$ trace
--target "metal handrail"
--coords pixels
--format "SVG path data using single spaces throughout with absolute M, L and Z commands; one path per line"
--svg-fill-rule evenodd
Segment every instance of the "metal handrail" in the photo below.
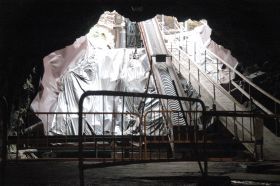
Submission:
M 192 61 L 192 62 L 197 69 L 199 74 L 201 74 L 215 87 L 219 90 L 229 99 L 233 102 L 234 108 L 237 105 L 242 108 L 242 105 L 237 101 L 219 84 L 212 80 L 201 68 L 197 63 L 195 63 L 193 59 L 191 59 L 189 55 L 179 48 L 176 48 L 174 49 L 181 50 L 183 54 L 185 54 L 190 61 Z M 216 90 L 214 87 L 213 93 L 214 95 L 214 99 L 213 99 L 216 103 L 215 95 Z M 250 132 L 246 127 L 246 131 L 250 134 L 251 134 L 251 130 Z M 245 128 L 240 124 L 238 123 L 239 126 L 243 129 Z M 175 59 L 179 61 L 179 59 L 175 56 L 173 56 Z M 200 83 L 199 80 L 198 78 L 198 83 Z
M 236 104 L 240 106 L 242 105 L 238 102 L 236 102 L 236 100 L 231 96 L 230 95 L 225 89 L 221 87 L 221 85 L 215 82 L 209 77 L 208 78 L 207 74 L 204 73 L 200 66 L 193 61 L 194 60 L 190 58 L 189 55 L 179 48 L 175 48 L 175 49 L 180 50 L 187 55 L 187 57 L 196 67 L 199 71 L 201 73 L 202 73 L 207 80 L 218 89 L 232 101 Z M 179 59 L 175 56 L 173 56 L 175 59 L 179 61 Z M 173 47 L 172 50 L 174 49 Z
M 280 104 L 280 100 L 276 98 L 264 90 L 259 87 L 259 86 L 255 84 L 251 81 L 245 76 L 238 71 L 230 65 L 225 61 L 223 60 L 211 51 L 209 49 L 205 48 L 207 52 L 208 52 L 224 64 L 231 70 L 245 81 L 250 85 L 256 89 L 264 95 L 271 99 L 273 101 L 279 104 Z
M 176 48 L 172 48 L 173 51 L 174 49 L 180 51 L 180 54 L 184 54 L 188 56 L 187 57 L 196 67 L 204 76 L 208 80 L 217 88 L 232 101 L 236 104 L 240 106 L 242 105 L 234 99 L 228 92 L 217 83 L 212 80 L 208 75 L 203 72 L 204 70 L 196 63 L 194 61 L 186 52 L 181 49 L 177 47 Z M 231 84 L 240 91 L 243 95 L 249 99 L 254 102 L 254 104 L 258 106 L 260 108 L 265 112 L 268 114 L 278 114 L 272 112 L 265 106 L 257 100 L 250 96 L 250 94 L 248 93 L 233 81 L 231 81 Z M 175 56 L 173 56 L 175 59 L 179 61 L 179 59 Z
M 249 84 L 249 86 L 251 86 L 267 97 L 275 103 L 280 104 L 280 100 L 279 100 L 268 93 L 252 82 L 246 77 L 239 72 L 234 68 L 226 62 L 212 52 L 206 48 L 205 48 L 208 53 L 209 53 L 220 62 L 221 62 L 227 66 L 231 71 L 237 75 L 243 80 Z M 278 114 L 274 112 L 273 112 L 267 108 L 256 99 L 255 99 L 248 93 L 237 84 L 233 81 L 231 81 L 232 85 L 238 89 L 242 94 L 252 101 L 259 107 L 268 114 Z M 185 52 L 183 50 L 179 49 L 181 52 Z M 189 59 L 191 59 L 190 57 L 189 55 Z M 196 64 L 195 62 L 194 64 Z
M 237 75 L 243 80 L 247 83 L 249 84 L 249 86 L 253 87 L 259 92 L 263 95 L 270 99 L 271 100 L 275 103 L 280 104 L 280 100 L 276 98 L 267 92 L 251 81 L 249 79 L 234 68 L 225 61 L 211 51 L 205 47 L 204 48 L 207 53 L 209 53 L 220 62 L 221 62 L 228 67 L 231 71 Z M 245 95 L 246 97 L 250 99 L 258 106 L 262 109 L 268 114 L 273 114 L 271 113 L 277 114 L 274 112 L 272 112 L 268 109 L 262 104 L 255 99 L 252 98 L 251 95 Z M 242 88 L 236 84 L 233 84 L 234 86 L 240 90 Z M 164 34 L 163 31 L 162 33 Z M 204 22 L 203 24 L 205 24 Z M 158 23 L 158 20 L 157 21 Z

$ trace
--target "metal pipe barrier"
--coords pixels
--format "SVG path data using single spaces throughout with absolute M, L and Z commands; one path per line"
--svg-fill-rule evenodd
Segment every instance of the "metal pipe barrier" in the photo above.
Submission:
M 247 147 L 247 148 L 252 154 L 254 160 L 264 160 L 263 146 L 264 144 L 264 122 L 273 119 L 279 119 L 280 115 L 272 115 L 258 114 L 246 111 L 208 111 L 204 114 L 215 118 L 215 120 L 224 121 L 225 123 L 225 128 L 229 130 L 234 130 L 233 138 L 234 142 L 240 143 Z M 246 119 L 251 122 L 249 129 L 244 127 Z
M 76 149 L 77 147 L 78 136 L 72 135 L 51 135 L 35 132 L 28 127 L 25 133 L 20 133 L 17 135 L 10 135 L 7 145 L 11 145 L 15 144 L 17 147 L 16 155 L 12 157 L 10 154 L 9 159 L 15 159 L 19 160 L 22 158 L 19 155 L 21 150 L 27 150 L 31 151 L 37 149 L 36 152 L 46 150 L 54 151 L 58 149 L 65 150 Z M 132 149 L 141 146 L 141 142 L 138 141 L 142 134 L 142 141 L 148 140 L 149 141 L 154 141 L 151 143 L 156 143 L 156 139 L 161 135 L 163 139 L 158 142 L 163 143 L 171 142 L 167 135 L 168 131 L 163 128 L 167 125 L 166 118 L 170 118 L 172 114 L 182 115 L 180 111 L 165 110 L 159 109 L 158 110 L 148 111 L 142 116 L 143 125 L 141 128 L 142 133 L 139 133 L 140 129 L 131 130 L 129 134 L 123 133 L 122 137 L 129 141 L 134 141 L 133 145 L 126 147 L 131 148 L 134 152 L 130 158 L 137 160 L 141 155 L 141 159 L 150 156 L 146 153 L 139 154 L 136 159 L 133 155 L 137 152 Z M 210 117 L 208 118 L 215 117 L 220 120 L 224 120 L 226 123 L 226 128 L 234 128 L 235 132 L 233 137 L 242 143 L 255 143 L 256 118 L 260 118 L 262 124 L 266 120 L 273 120 L 280 117 L 271 115 L 254 114 L 249 112 L 233 111 L 206 111 L 205 114 Z M 107 133 L 103 130 L 104 135 L 100 134 L 84 135 L 84 140 L 87 150 L 92 149 L 96 150 L 95 155 L 90 158 L 93 159 L 98 159 L 111 160 L 115 156 L 115 160 L 120 160 L 122 156 L 117 157 L 114 150 L 113 150 L 111 154 L 106 157 L 102 157 L 97 154 L 102 151 L 103 146 L 110 148 L 112 144 L 108 142 L 117 142 L 121 137 L 120 135 L 113 133 Z M 124 117 L 133 118 L 134 121 L 140 121 L 141 115 L 135 113 L 123 112 L 83 112 L 83 116 L 84 118 L 90 115 L 94 118 L 98 117 L 100 118 L 111 115 L 110 117 L 120 117 L 123 115 Z M 175 137 L 173 143 L 191 143 L 193 139 L 198 139 L 197 135 L 187 133 L 189 129 L 182 125 L 172 126 L 178 128 L 174 132 Z M 198 116 L 203 114 L 199 111 L 195 110 L 191 111 L 183 111 L 188 118 L 188 122 L 191 128 L 198 128 L 199 120 L 197 120 Z M 78 117 L 78 112 L 72 112 L 67 113 L 63 112 L 56 112 L 45 113 L 36 113 L 36 115 L 47 115 L 45 116 L 55 115 L 55 117 L 61 117 L 58 115 L 66 115 Z M 244 127 L 245 118 L 249 118 L 252 122 L 249 129 Z M 165 117 L 164 119 L 160 120 L 157 116 L 161 115 Z M 37 159 L 45 159 L 51 157 L 43 157 L 41 156 Z M 218 144 L 222 142 L 216 141 L 214 142 Z M 159 122 L 164 123 L 159 126 Z M 238 132 L 238 127 L 241 130 Z M 203 142 L 200 139 L 199 143 Z M 138 133 L 134 131 L 139 130 Z M 197 130 L 191 132 L 197 132 Z M 197 136 L 194 138 L 190 137 Z M 58 122 L 54 124 L 57 125 Z
M 107 96 L 116 97 L 120 97 L 122 107 L 120 112 L 106 112 L 101 110 L 98 112 L 83 112 L 83 109 L 78 112 L 54 113 L 43 112 L 34 114 L 49 117 L 53 116 L 58 118 L 62 115 L 67 115 L 76 118 L 79 116 L 79 136 L 75 135 L 50 135 L 42 133 L 32 132 L 28 126 L 26 131 L 13 136 L 9 135 L 6 147 L 13 144 L 17 146 L 15 158 L 19 162 L 21 152 L 26 150 L 31 154 L 36 151 L 58 152 L 71 153 L 73 149 L 78 154 L 81 183 L 85 183 L 83 175 L 85 169 L 99 167 L 137 163 L 165 161 L 194 160 L 205 162 L 202 166 L 200 164 L 202 175 L 207 176 L 207 163 L 209 155 L 208 149 L 210 145 L 226 144 L 226 148 L 232 147 L 232 151 L 234 151 L 234 144 L 241 143 L 252 147 L 254 159 L 259 160 L 264 159 L 263 154 L 263 122 L 270 120 L 279 119 L 280 115 L 271 115 L 255 114 L 250 112 L 232 111 L 205 111 L 205 107 L 202 101 L 197 99 L 158 95 L 154 94 L 130 93 L 103 91 L 90 91 L 83 94 L 79 104 L 80 108 L 88 96 L 102 97 Z M 106 116 L 112 118 L 121 118 L 120 126 L 126 123 L 130 126 L 136 121 L 139 121 L 138 128 L 131 128 L 130 134 L 126 134 L 124 130 L 117 134 L 113 132 L 108 133 L 103 128 L 101 134 L 95 134 L 97 128 L 93 128 L 94 132 L 91 134 L 84 133 L 87 125 L 83 119 L 93 116 L 92 118 L 99 117 L 105 120 Z M 206 139 L 206 125 L 210 123 L 209 120 L 224 120 L 226 123 L 225 128 L 233 128 L 235 132 L 232 137 L 220 141 L 211 138 L 211 131 L 207 131 L 208 134 Z M 185 111 L 179 110 L 173 110 L 161 106 L 165 105 L 170 105 L 163 102 L 171 102 L 178 101 L 196 105 L 194 109 Z M 176 125 L 177 121 L 172 121 L 173 138 L 171 138 L 170 127 L 169 123 L 172 113 L 182 117 L 184 111 L 188 125 Z M 51 156 L 39 157 L 28 160 L 32 161 L 41 160 L 78 160 L 74 158 L 57 157 Z M 141 105 L 139 108 L 133 107 L 130 113 L 125 108 L 125 104 L 133 100 Z M 251 121 L 250 129 L 243 126 L 246 118 Z M 139 112 L 145 104 L 149 108 L 144 109 L 144 113 Z M 156 98 L 160 104 L 155 108 Z M 133 118 L 133 122 L 129 123 L 127 118 Z M 89 164 L 84 161 L 94 161 L 94 164 Z M 8 161 L 13 159 L 8 155 Z M 140 100 L 147 100 L 144 103 Z M 19 131 L 24 126 L 20 126 Z M 117 126 L 113 123 L 112 127 Z M 92 120 L 93 124 L 96 120 Z
M 184 111 L 188 121 L 188 126 L 181 125 L 173 126 L 173 139 L 170 138 L 170 130 L 167 123 L 172 114 L 176 114 L 182 116 L 182 111 L 168 110 L 164 110 L 158 107 L 156 110 L 147 110 L 142 116 L 138 113 L 126 112 L 83 112 L 83 118 L 89 116 L 103 118 L 110 115 L 111 118 L 116 117 L 133 118 L 133 121 L 143 121 L 139 124 L 139 128 L 134 128 L 128 133 L 117 134 L 113 133 L 106 133 L 105 130 L 99 135 L 94 133 L 90 134 L 83 134 L 84 147 L 87 151 L 91 151 L 91 154 L 85 158 L 103 162 L 130 160 L 149 160 L 156 159 L 148 151 L 147 145 L 150 144 L 189 144 L 194 143 L 203 144 L 203 135 L 196 135 L 203 133 L 198 129 L 201 129 L 199 117 L 197 116 L 202 116 L 202 111 L 194 110 Z M 250 112 L 234 111 L 205 111 L 204 115 L 209 118 L 215 117 L 215 120 L 224 121 L 226 129 L 234 129 L 233 139 L 226 141 L 214 141 L 208 140 L 206 144 L 213 143 L 220 144 L 225 143 L 239 142 L 243 144 L 252 144 L 252 153 L 256 159 L 262 159 L 262 152 L 256 152 L 256 145 L 263 145 L 263 123 L 275 119 L 279 119 L 279 115 L 271 115 L 255 114 Z M 50 152 L 76 150 L 78 145 L 77 142 L 80 138 L 76 135 L 51 135 L 35 132 L 28 127 L 26 132 L 15 135 L 9 135 L 7 144 L 3 147 L 13 145 L 17 147 L 13 157 L 10 151 L 9 160 L 21 160 L 21 156 L 22 152 L 29 153 L 38 153 L 45 150 Z M 60 117 L 59 115 L 70 115 L 76 118 L 79 114 L 75 112 L 63 113 L 42 112 L 35 115 L 42 115 Z M 175 157 L 171 150 L 163 152 L 159 149 L 153 151 L 159 151 L 164 153 L 156 153 L 163 159 L 171 159 Z M 39 156 L 32 159 L 39 160 L 54 159 L 66 159 L 70 160 L 74 158 L 59 158 L 55 156 Z M 251 121 L 249 128 L 244 127 L 246 121 Z M 7 157 L 6 151 L 1 157 Z M 160 101 L 173 101 L 163 99 Z M 106 154 L 105 151 L 111 152 Z M 55 123 L 57 126 L 59 122 Z M 32 158 L 32 156 L 26 158 Z M 96 130 L 94 126 L 94 131 Z M 155 146 L 161 148 L 160 146 Z

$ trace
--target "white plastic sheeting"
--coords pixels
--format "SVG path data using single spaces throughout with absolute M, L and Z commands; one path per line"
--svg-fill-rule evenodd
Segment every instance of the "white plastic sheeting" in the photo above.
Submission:
M 229 68 L 225 68 L 225 67 L 221 61 L 222 60 L 230 66 L 235 69 L 237 67 L 238 63 L 237 59 L 231 55 L 231 51 L 218 44 L 211 39 L 212 30 L 208 25 L 206 20 L 202 20 L 198 22 L 190 20 L 187 21 L 190 25 L 193 23 L 191 31 L 187 28 L 183 29 L 178 29 L 176 34 L 171 34 L 167 32 L 169 31 L 164 31 L 167 45 L 171 45 L 171 42 L 173 47 L 179 47 L 183 50 L 187 52 L 193 61 L 202 67 L 202 69 L 206 69 L 208 75 L 212 77 L 214 81 L 217 80 L 217 57 L 219 58 L 218 71 L 218 79 L 219 83 L 228 83 L 230 79 L 235 79 L 235 74 L 231 71 L 229 75 Z M 206 65 L 204 64 L 206 60 Z
M 95 47 L 87 37 L 82 37 L 72 45 L 60 50 L 54 52 L 44 58 L 44 66 L 45 72 L 41 83 L 43 88 L 33 101 L 31 107 L 36 112 L 77 112 L 79 99 L 83 92 L 89 90 L 112 90 L 134 92 L 144 92 L 148 76 L 149 68 L 146 54 L 144 49 L 138 49 L 138 59 L 133 58 L 134 49 L 108 49 L 105 44 L 100 48 Z M 53 115 L 51 114 L 47 115 L 39 115 L 44 125 L 45 133 L 51 135 L 57 134 L 64 135 L 76 135 L 78 132 L 78 116 L 75 114 L 61 114 Z M 116 129 L 112 128 L 112 115 L 106 115 L 104 120 L 96 116 L 88 115 L 85 119 L 86 125 L 86 134 L 92 133 L 99 134 L 103 132 L 114 132 L 118 133 L 119 126 L 116 120 Z M 105 104 L 101 98 L 87 97 L 84 106 L 84 112 L 91 112 L 101 111 L 106 112 L 116 112 L 121 111 L 118 104 L 119 100 L 112 100 L 109 97 L 105 98 Z M 113 102 L 115 102 L 115 108 L 113 108 Z
M 78 135 L 78 114 L 69 114 L 69 112 L 78 112 L 78 103 L 81 96 L 86 90 L 107 90 L 131 92 L 144 92 L 147 84 L 150 69 L 147 57 L 144 49 L 137 49 L 137 56 L 135 59 L 135 50 L 122 48 L 118 49 L 113 49 L 115 45 L 111 27 L 107 27 L 101 24 L 96 24 L 87 35 L 78 39 L 71 45 L 63 49 L 53 52 L 44 58 L 44 66 L 45 72 L 41 84 L 42 89 L 33 101 L 30 107 L 36 112 L 46 112 L 50 114 L 42 114 L 38 115 L 44 125 L 44 130 L 46 135 Z M 112 114 L 95 115 L 91 114 L 87 114 L 83 119 L 85 134 L 132 134 L 139 133 L 139 118 L 131 116 L 115 116 Z M 83 112 L 141 112 L 137 110 L 142 98 L 137 98 L 132 101 L 128 98 L 125 100 L 119 97 L 106 97 L 90 96 L 84 101 Z M 155 134 L 159 135 L 167 133 L 163 116 L 159 113 L 152 116 L 148 114 L 146 119 L 147 125 L 147 135 L 151 135 Z M 147 99 L 145 103 L 144 111 L 149 108 L 158 110 L 162 107 L 158 100 Z M 154 82 L 150 79 L 148 92 L 156 93 Z M 112 16 L 109 12 L 108 15 L 111 20 Z M 174 125 L 179 124 L 174 121 Z
M 238 63 L 237 59 L 232 56 L 230 50 L 224 48 L 223 46 L 219 45 L 214 41 L 211 38 L 212 29 L 208 25 L 206 21 L 203 20 L 199 22 L 203 23 L 196 27 L 191 31 L 188 32 L 188 50 L 191 50 L 193 55 L 193 59 L 195 59 L 195 62 L 203 66 L 205 65 L 205 59 L 206 61 L 206 69 L 209 75 L 213 77 L 214 80 L 216 80 L 217 74 L 217 60 L 216 56 L 217 56 L 233 68 L 237 67 Z M 227 68 L 220 62 L 218 66 L 219 75 L 218 73 L 218 79 L 220 83 L 228 83 L 230 79 L 234 79 L 235 75 L 233 72 L 229 72 L 229 69 Z M 205 49 L 209 50 L 205 52 Z

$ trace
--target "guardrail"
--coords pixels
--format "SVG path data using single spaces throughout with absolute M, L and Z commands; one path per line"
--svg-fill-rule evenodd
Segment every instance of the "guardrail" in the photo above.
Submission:
M 173 58 L 178 61 L 185 61 L 186 65 L 185 66 L 180 64 L 173 60 L 174 63 L 179 71 L 180 72 L 185 68 L 190 72 L 194 66 L 197 71 L 197 76 L 195 77 L 198 81 L 200 83 L 201 76 L 212 84 L 213 89 L 208 91 L 212 92 L 213 100 L 216 100 L 217 91 L 223 93 L 226 97 L 232 101 L 234 109 L 237 105 L 241 108 L 242 107 L 247 109 L 253 111 L 253 108 L 251 102 L 255 104 L 259 108 L 267 114 L 272 115 L 279 114 L 278 109 L 280 105 L 276 102 L 272 103 L 265 97 L 261 97 L 253 88 L 243 82 L 239 80 L 240 85 L 242 82 L 242 88 L 238 85 L 238 81 L 235 81 L 232 77 L 235 72 L 229 69 L 227 70 L 223 70 L 223 73 L 228 75 L 228 81 L 227 86 L 220 86 L 224 83 L 219 79 L 221 71 L 218 67 L 218 60 L 216 63 L 216 70 L 210 77 L 206 67 L 206 62 L 202 65 L 195 63 L 192 58 L 181 49 L 173 46 L 169 46 L 169 51 L 173 54 Z M 275 126 L 268 126 L 269 129 L 275 134 L 279 136 L 280 134 L 280 129 L 279 131 L 280 125 L 279 120 L 275 119 L 273 122 Z M 240 91 L 240 94 L 244 96 L 241 100 L 236 100 L 232 95 L 234 91 Z M 273 107 L 273 104 L 276 112 L 271 112 L 269 109 Z M 247 101 L 248 107 L 244 106 L 244 101 Z M 255 100 L 254 96 L 258 96 L 259 100 Z M 237 80 L 238 74 L 234 74 Z M 250 92 L 246 92 L 247 89 Z
M 162 120 L 157 119 L 160 114 L 170 118 L 172 114 L 182 115 L 182 111 L 162 110 L 149 110 L 142 117 L 142 124 L 141 131 L 137 129 L 128 134 L 123 132 L 122 134 L 110 133 L 106 133 L 103 130 L 104 135 L 90 134 L 83 134 L 83 144 L 85 149 L 93 152 L 85 159 L 89 159 L 104 162 L 130 160 L 148 160 L 157 159 L 157 157 L 151 156 L 152 154 L 148 152 L 147 144 L 169 144 L 172 142 L 175 144 L 185 144 L 196 143 L 203 144 L 203 137 L 200 130 L 193 130 L 196 129 L 201 129 L 200 122 L 198 118 L 202 116 L 202 111 L 192 110 L 184 111 L 184 115 L 193 118 L 187 128 L 185 125 L 172 126 L 176 128 L 176 132 L 172 131 L 174 136 L 171 140 L 169 131 L 168 133 L 164 128 L 167 124 Z M 21 133 L 17 135 L 9 135 L 7 145 L 11 145 L 15 144 L 17 147 L 17 151 L 13 153 L 20 153 L 19 151 L 38 153 L 41 151 L 72 150 L 77 152 L 78 141 L 79 137 L 76 135 L 44 135 L 42 132 L 38 133 L 29 128 L 25 133 Z M 261 133 L 256 134 L 262 137 L 262 125 L 256 126 L 256 118 L 263 120 L 279 118 L 279 116 L 264 115 L 258 114 L 253 114 L 249 112 L 235 111 L 206 111 L 204 115 L 210 118 L 215 117 L 226 121 L 226 128 L 235 127 L 240 124 L 242 126 L 245 118 L 251 118 L 252 122 L 252 125 L 250 129 L 242 127 L 241 133 L 237 131 L 233 134 L 236 141 L 237 140 L 241 143 L 246 143 L 257 144 L 260 138 L 256 136 L 255 131 L 257 127 Z M 140 115 L 136 113 L 118 112 L 83 112 L 83 119 L 89 115 L 96 116 L 113 116 L 117 117 L 120 116 L 129 117 L 133 116 L 134 121 L 140 119 Z M 75 112 L 53 113 L 38 113 L 41 115 L 65 115 L 69 114 L 74 115 L 76 119 L 79 114 Z M 213 141 L 209 139 L 206 143 L 224 144 L 222 143 L 233 143 L 229 141 Z M 39 156 L 35 159 L 53 159 L 55 160 L 60 158 L 54 156 L 50 157 L 46 156 Z M 168 159 L 172 157 L 172 153 L 166 151 L 164 156 L 160 159 Z M 12 156 L 8 156 L 8 160 L 21 160 L 20 155 L 15 155 L 13 159 Z M 104 155 L 98 153 L 107 150 L 112 150 L 111 154 Z M 160 146 L 156 146 L 154 150 L 163 153 Z M 120 145 L 122 140 L 128 143 L 123 146 Z M 131 154 L 127 154 L 126 150 L 130 150 Z M 250 134 L 247 136 L 243 135 L 246 133 Z M 163 125 L 158 125 L 160 121 Z M 118 150 L 122 153 L 117 154 Z M 65 158 L 66 159 L 74 159 L 72 158 Z M 260 154 L 256 155 L 257 156 L 261 156 Z M 242 121 L 239 123 L 236 121 Z M 113 146 L 114 144 L 118 146 Z
M 244 111 L 243 106 L 232 97 L 230 93 L 226 91 L 223 87 L 207 75 L 199 65 L 191 63 L 191 59 L 187 59 L 187 65 L 180 65 L 178 56 L 174 55 L 173 51 L 173 63 L 180 73 L 188 73 L 189 77 L 187 78 L 193 83 L 194 78 L 197 85 L 197 88 L 195 85 L 191 85 L 198 90 L 199 96 L 201 93 L 202 86 L 205 90 L 205 84 L 211 85 L 212 89 L 208 85 L 208 90 L 203 92 L 204 97 L 206 93 L 210 95 L 213 99 L 213 104 L 215 105 L 226 104 L 224 103 L 220 103 L 220 98 L 216 98 L 222 95 L 228 99 L 232 105 L 231 110 L 232 108 L 236 112 Z M 255 154 L 255 145 L 249 144 L 247 142 L 252 140 L 254 124 L 253 118 L 243 116 L 245 117 L 227 118 L 229 117 L 224 118 L 220 117 L 220 120 L 224 123 L 225 127 L 230 130 L 235 137 L 237 134 L 242 135 L 242 141 L 238 136 L 239 141 L 246 145 L 247 149 L 252 153 Z M 184 55 L 181 55 L 181 60 L 184 60 Z M 273 120 L 277 120 L 276 116 Z M 231 124 L 227 123 L 231 122 Z M 265 122 L 268 123 L 270 122 Z M 258 156 L 260 155 L 255 155 Z
M 263 143 L 263 120 L 272 119 L 279 119 L 280 115 L 270 115 L 254 114 L 249 112 L 227 111 L 205 111 L 204 103 L 197 99 L 182 97 L 167 96 L 152 94 L 130 93 L 103 91 L 87 92 L 82 96 L 84 100 L 88 96 L 107 96 L 120 97 L 124 105 L 128 99 L 135 99 L 146 100 L 146 104 L 153 103 L 152 99 L 159 99 L 160 102 L 168 102 L 173 100 L 185 102 L 189 104 L 197 104 L 197 109 L 183 111 L 181 110 L 171 110 L 161 107 L 151 107 L 147 109 L 143 113 L 138 110 L 134 112 L 126 112 L 126 110 L 119 112 L 84 112 L 80 109 L 79 112 L 59 113 L 34 113 L 38 115 L 53 115 L 59 117 L 59 115 L 68 115 L 75 118 L 79 117 L 79 136 L 75 135 L 57 135 L 53 136 L 36 133 L 32 133 L 30 128 L 23 133 L 13 136 L 9 136 L 7 143 L 2 146 L 7 147 L 13 144 L 17 144 L 17 152 L 27 149 L 31 153 L 42 150 L 47 150 L 48 152 L 57 151 L 66 153 L 71 150 L 79 154 L 79 167 L 82 185 L 84 183 L 83 172 L 85 169 L 99 167 L 136 163 L 183 160 L 189 157 L 184 157 L 186 150 L 193 150 L 191 160 L 197 159 L 204 161 L 204 168 L 200 165 L 202 174 L 207 176 L 207 160 L 208 154 L 206 145 L 226 144 L 225 148 L 229 151 L 234 151 L 234 145 L 240 143 L 252 144 L 254 148 L 254 155 L 256 159 L 263 159 L 263 153 L 262 149 Z M 85 124 L 83 119 L 89 115 L 93 115 L 102 117 L 107 116 L 121 117 L 123 125 L 127 116 L 132 117 L 140 122 L 138 133 L 132 133 L 128 134 L 122 133 L 118 134 L 112 133 L 108 134 L 103 131 L 104 135 L 88 134 L 83 133 Z M 226 127 L 237 129 L 232 138 L 228 138 L 221 141 L 213 138 L 211 136 L 206 137 L 206 128 L 209 118 L 216 120 L 226 120 Z M 187 126 L 180 125 L 170 126 L 172 122 L 168 119 L 173 114 L 181 115 L 185 114 L 189 121 Z M 251 118 L 252 122 L 252 128 L 248 129 L 237 130 L 238 121 L 241 121 L 246 118 Z M 51 157 L 43 157 L 32 160 L 74 160 L 76 158 Z M 94 164 L 83 163 L 86 161 L 94 161 Z M 178 154 L 178 149 L 185 152 Z M 82 102 L 79 103 L 80 107 L 82 107 Z M 243 135 L 249 133 L 247 137 Z M 162 116 L 161 120 L 158 116 Z M 241 126 L 244 123 L 240 122 Z
M 216 98 L 217 90 L 221 92 L 226 96 L 233 102 L 235 108 L 236 105 L 242 105 L 236 101 L 230 94 L 229 91 L 226 90 L 212 78 L 207 75 L 207 71 L 205 71 L 202 67 L 197 64 L 183 51 L 179 48 L 172 47 L 168 48 L 173 55 L 173 62 L 179 73 L 183 73 L 184 68 L 187 72 L 188 70 L 189 80 L 193 78 L 197 80 L 199 88 L 198 91 L 200 96 L 201 94 L 201 85 L 200 85 L 202 77 L 209 82 L 212 86 L 212 90 L 208 90 L 211 94 L 212 97 L 213 95 L 213 104 L 215 104 Z M 186 62 L 186 66 L 182 65 L 178 62 L 182 61 Z M 195 71 L 196 76 L 190 73 L 191 71 L 193 72 Z M 177 54 L 175 53 L 177 50 Z

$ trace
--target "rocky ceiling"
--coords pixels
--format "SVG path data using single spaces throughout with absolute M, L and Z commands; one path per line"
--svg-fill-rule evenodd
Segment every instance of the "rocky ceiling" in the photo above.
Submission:
M 42 58 L 49 53 L 72 43 L 77 38 L 87 33 L 90 27 L 94 25 L 104 10 L 116 10 L 121 14 L 135 21 L 141 21 L 159 14 L 173 15 L 180 20 L 191 18 L 194 19 L 207 19 L 210 26 L 213 30 L 212 37 L 213 40 L 231 50 L 234 56 L 242 63 L 246 65 L 255 64 L 262 64 L 266 61 L 277 66 L 280 61 L 280 41 L 279 37 L 280 11 L 280 1 L 274 0 L 161 0 L 85 0 L 81 1 L 75 0 L 46 0 L 42 1 L 34 0 L 2 0 L 0 5 L 1 7 L 0 26 L 0 50 L 2 55 L 1 59 L 0 68 L 1 73 L 0 80 L 1 85 L 0 90 L 2 95 L 6 95 L 12 103 L 20 96 L 23 83 L 33 67 L 37 68 L 38 77 L 43 73 L 42 64 Z

